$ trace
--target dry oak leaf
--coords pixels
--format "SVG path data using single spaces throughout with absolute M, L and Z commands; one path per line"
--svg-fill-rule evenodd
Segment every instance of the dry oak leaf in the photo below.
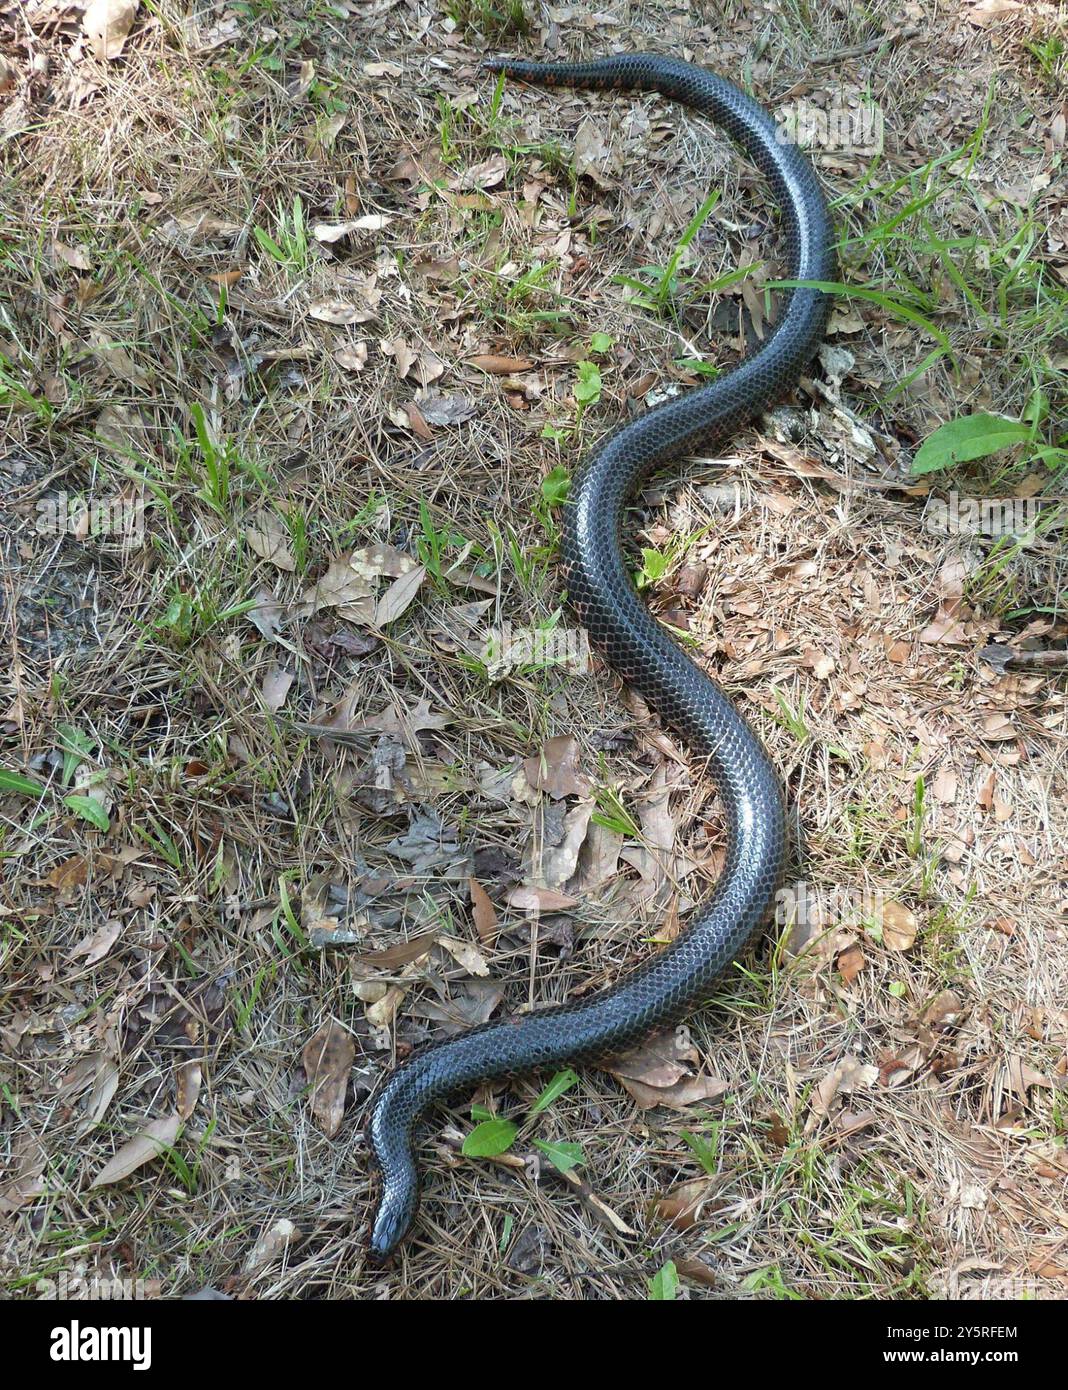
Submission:
M 380 629 L 394 621 L 402 615 L 415 599 L 427 572 L 423 566 L 417 566 L 407 573 L 396 579 L 378 601 L 375 611 L 374 625 Z
M 839 1094 L 848 1094 L 859 1088 L 871 1087 L 879 1078 L 879 1069 L 869 1064 L 864 1064 L 853 1057 L 849 1057 L 825 1074 L 812 1093 L 810 1113 L 805 1124 L 805 1132 L 809 1134 L 819 1121 L 830 1113 L 832 1103 Z
M 301 1240 L 302 1234 L 298 1227 L 288 1218 L 280 1218 L 264 1231 L 253 1247 L 245 1262 L 244 1269 L 245 1273 L 251 1273 L 275 1262 L 286 1254 L 290 1248 Z
M 966 16 L 975 26 L 984 27 L 1007 15 L 1019 11 L 1022 7 L 1023 0 L 979 0 L 974 6 L 966 12 Z
M 1008 716 L 1000 712 L 995 712 L 985 717 L 982 722 L 980 735 L 983 740 L 989 742 L 999 742 L 1013 740 L 1016 736 L 1016 732 Z
M 717 1099 L 729 1090 L 729 1084 L 719 1077 L 703 1076 L 683 1078 L 671 1087 L 661 1088 L 650 1087 L 635 1079 L 620 1077 L 621 1083 L 643 1110 L 661 1106 L 683 1111 L 691 1106 Z
M 367 578 L 387 577 L 398 578 L 417 568 L 417 561 L 408 554 L 387 543 L 378 543 L 353 551 L 349 562 L 353 570 Z
M 335 351 L 334 356 L 335 362 L 346 371 L 357 372 L 362 371 L 367 362 L 368 354 L 368 349 L 366 341 L 359 341 L 353 344 L 344 345 Z
M 331 299 L 323 299 L 311 303 L 308 309 L 309 317 L 317 321 L 342 326 L 366 322 L 376 317 L 374 309 Z
M 84 956 L 86 965 L 91 966 L 104 958 L 118 939 L 122 931 L 122 923 L 117 918 L 103 924 L 96 932 L 85 938 L 71 950 L 69 959 L 74 960 Z
M 466 359 L 470 364 L 489 374 L 509 375 L 530 370 L 534 364 L 530 359 L 488 354 L 479 354 Z
M 176 1113 L 149 1122 L 140 1132 L 118 1150 L 112 1158 L 97 1174 L 90 1186 L 94 1189 L 123 1179 L 148 1162 L 158 1157 L 166 1150 L 172 1147 L 179 1133 L 182 1122 Z
M 900 952 L 908 951 L 915 942 L 918 926 L 915 914 L 909 908 L 891 899 L 882 904 L 881 920 L 883 945 L 890 950 Z
M 54 238 L 52 243 L 53 259 L 60 260 L 72 268 L 88 272 L 94 268 L 91 258 L 82 246 L 68 246 L 62 242 L 58 238 Z
M 195 1109 L 200 1092 L 202 1081 L 202 1067 L 200 1061 L 192 1060 L 178 1065 L 176 1076 L 176 1104 L 179 1116 L 184 1121 L 188 1120 Z
M 587 116 L 580 124 L 574 139 L 573 164 L 575 176 L 587 176 L 602 187 L 610 187 L 612 182 L 608 175 L 618 169 L 619 162 L 604 134 L 593 117 Z
M 590 794 L 591 786 L 590 779 L 578 770 L 578 762 L 580 752 L 578 742 L 572 735 L 552 737 L 544 746 L 539 755 L 525 760 L 523 765 L 526 777 L 532 787 L 547 792 L 555 801 L 570 795 L 585 797 Z
M 866 963 L 862 948 L 856 943 L 845 948 L 838 956 L 836 964 L 838 970 L 846 984 L 851 984 L 865 967 Z
M 355 1056 L 355 1049 L 350 1033 L 332 1020 L 322 1026 L 305 1045 L 302 1056 L 303 1065 L 310 1085 L 310 1107 L 323 1132 L 330 1139 L 340 1130 L 351 1069 Z
M 483 942 L 492 943 L 497 934 L 498 926 L 496 913 L 489 895 L 480 883 L 473 877 L 468 880 L 474 924 L 479 937 Z
M 264 678 L 261 694 L 265 707 L 273 713 L 278 712 L 284 704 L 289 691 L 295 679 L 295 674 L 276 664 L 267 672 Z
M 728 1083 L 713 1076 L 692 1076 L 689 1065 L 699 1061 L 699 1056 L 688 1040 L 687 1033 L 670 1030 L 655 1036 L 642 1046 L 618 1057 L 606 1064 L 605 1069 L 617 1078 L 643 1110 L 662 1105 L 682 1111 L 694 1104 L 716 1099 L 729 1089 Z
M 261 512 L 251 519 L 244 531 L 246 541 L 255 554 L 283 571 L 292 572 L 296 569 L 296 562 L 290 546 L 290 533 L 281 518 L 273 512 Z
M 438 939 L 437 944 L 448 952 L 450 956 L 470 974 L 479 977 L 489 977 L 489 967 L 481 953 L 475 946 L 462 940 L 442 935 Z
M 508 905 L 519 910 L 531 913 L 563 911 L 576 905 L 578 900 L 574 897 L 553 889 L 528 886 L 521 886 L 512 890 L 506 900 Z
M 114 60 L 120 56 L 139 9 L 140 0 L 90 0 L 82 19 L 83 32 L 95 57 L 102 60 Z
M 82 855 L 74 855 L 52 869 L 44 881 L 48 886 L 57 890 L 61 901 L 68 902 L 73 900 L 75 889 L 85 884 L 88 877 L 88 863 Z
M 690 1042 L 685 1030 L 669 1030 L 655 1034 L 639 1046 L 615 1057 L 606 1069 L 618 1077 L 627 1076 L 654 1087 L 664 1088 L 669 1087 L 690 1074 L 690 1067 L 699 1061 L 699 1055 Z
M 372 582 L 354 567 L 349 556 L 342 556 L 332 559 L 326 572 L 302 595 L 298 612 L 300 617 L 307 618 L 327 608 L 336 608 L 341 616 L 365 625 L 374 622 L 375 602 Z
M 652 1203 L 652 1210 L 660 1219 L 682 1231 L 689 1230 L 709 1214 L 708 1202 L 712 1195 L 713 1181 L 707 1176 L 678 1185 L 667 1194 Z
M 264 586 L 256 592 L 254 606 L 246 612 L 248 619 L 266 641 L 274 641 L 282 627 L 284 616 L 283 610 L 272 592 Z
M 508 170 L 508 161 L 502 154 L 494 154 L 484 161 L 469 168 L 452 181 L 452 187 L 461 189 L 492 188 L 503 180 Z
M 450 723 L 451 715 L 431 712 L 428 699 L 419 699 L 411 708 L 400 705 L 393 705 L 366 717 L 353 726 L 357 730 L 375 731 L 393 737 L 409 739 L 420 732 L 443 729 Z

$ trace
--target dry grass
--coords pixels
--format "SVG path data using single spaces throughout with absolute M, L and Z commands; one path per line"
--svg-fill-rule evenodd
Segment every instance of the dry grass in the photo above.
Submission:
M 0 38 L 16 83 L 4 99 L 0 323 L 6 671 L 0 696 L 3 767 L 38 781 L 40 795 L 4 794 L 0 1065 L 4 1283 L 17 1294 L 78 1273 L 252 1297 L 639 1297 L 669 1259 L 690 1296 L 918 1298 L 964 1280 L 1022 1279 L 1037 1297 L 1064 1296 L 1067 1265 L 1065 705 L 1057 668 L 993 665 L 986 646 L 1063 650 L 1065 577 L 1059 513 L 1048 505 L 1034 543 L 1021 547 L 932 530 L 927 484 L 907 475 L 914 446 L 943 421 L 981 408 L 1019 415 L 1042 394 L 1051 449 L 1066 407 L 1068 263 L 1056 15 L 1050 7 L 983 29 L 944 3 L 918 35 L 871 50 L 896 6 L 732 5 L 700 27 L 655 4 L 621 4 L 593 30 L 582 7 L 517 41 L 465 3 L 458 26 L 435 7 L 253 1 L 183 19 L 182 5 L 147 5 L 121 59 L 105 66 L 79 51 L 77 23 L 0 3 Z M 832 75 L 869 88 L 886 115 L 885 158 L 820 157 L 844 239 L 843 276 L 906 305 L 844 299 L 825 362 L 787 410 L 642 496 L 633 532 L 657 576 L 649 594 L 757 726 L 788 786 L 796 839 L 791 879 L 824 905 L 804 923 L 791 914 L 691 1027 L 688 1072 L 722 1081 L 718 1098 L 643 1109 L 612 1076 L 588 1070 L 525 1131 L 513 1153 L 533 1160 L 531 1137 L 582 1145 L 581 1192 L 548 1173 L 461 1157 L 471 1098 L 433 1116 L 421 1148 L 426 1191 L 417 1231 L 389 1272 L 366 1270 L 362 1242 L 374 1194 L 361 1130 L 368 1098 L 395 1058 L 443 1028 L 600 988 L 628 970 L 715 879 L 724 836 L 712 787 L 607 670 L 521 669 L 491 680 L 464 632 L 555 621 L 554 522 L 542 482 L 643 401 L 731 361 L 755 328 L 776 248 L 758 180 L 704 124 L 660 103 L 505 89 L 497 103 L 476 62 L 490 48 L 593 52 L 627 40 L 740 73 L 768 103 L 820 95 Z M 388 623 L 299 604 L 336 556 L 386 543 L 429 568 L 414 603 Z M 680 269 L 709 279 L 768 258 L 749 280 L 687 302 L 677 319 L 632 305 L 615 277 L 667 262 L 711 182 L 723 192 Z M 342 1127 L 328 1138 L 309 1103 L 304 1047 L 333 1019 L 356 1046 Z M 144 544 L 47 532 L 38 517 L 63 495 L 146 500 Z M 971 496 L 1055 497 L 1058 469 L 1020 451 L 937 482 Z M 591 795 L 555 799 L 532 786 L 521 765 L 559 734 L 574 734 Z M 96 1189 L 92 1179 L 131 1136 L 178 1108 L 185 1123 L 171 1153 Z M 428 930 L 477 948 L 489 970 L 438 945 L 413 961 L 368 958 Z M 576 900 L 533 925 L 512 892 L 541 878 Z M 476 1098 L 521 1119 L 546 1077 Z M 475 932 L 469 878 L 494 901 L 497 932 Z M 599 362 L 600 399 L 578 411 L 579 361 Z M 313 316 L 327 299 L 368 315 L 345 326 Z M 593 798 L 610 827 L 576 854 Z M 323 244 L 304 225 L 373 220 Z M 343 699 L 347 738 L 312 735 Z M 66 803 L 72 793 L 106 808 L 106 831 Z M 487 353 L 530 363 L 488 375 L 471 361 Z M 264 515 L 286 564 L 262 556 Z M 678 1188 L 689 1218 L 655 1205 Z

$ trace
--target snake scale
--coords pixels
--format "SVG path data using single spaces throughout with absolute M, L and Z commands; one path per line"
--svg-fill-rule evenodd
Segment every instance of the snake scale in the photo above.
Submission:
M 488 1023 L 419 1051 L 390 1075 L 375 1101 L 368 1133 L 381 1182 L 369 1253 L 379 1261 L 393 1251 L 412 1221 L 419 1196 L 412 1133 L 417 1119 L 436 1099 L 497 1077 L 525 1074 L 562 1063 L 597 1062 L 635 1045 L 656 1028 L 674 1022 L 708 998 L 710 987 L 769 916 L 783 870 L 786 842 L 783 804 L 777 776 L 753 731 L 711 679 L 691 662 L 639 600 L 620 552 L 623 509 L 640 478 L 676 459 L 715 446 L 794 387 L 824 335 L 830 304 L 824 292 L 804 287 L 788 291 L 772 332 L 757 350 L 712 383 L 651 410 L 614 432 L 583 465 L 564 511 L 562 561 L 569 604 L 613 669 L 648 701 L 708 766 L 720 794 L 728 825 L 727 855 L 716 889 L 678 938 L 605 992 L 577 1002 Z M 548 64 L 508 59 L 487 60 L 483 68 L 529 83 L 580 88 L 654 91 L 708 116 L 735 140 L 767 179 L 780 211 L 791 279 L 807 281 L 833 280 L 835 269 L 831 220 L 812 166 L 796 146 L 780 139 L 772 117 L 732 83 L 702 68 L 668 57 L 639 52 L 580 63 Z

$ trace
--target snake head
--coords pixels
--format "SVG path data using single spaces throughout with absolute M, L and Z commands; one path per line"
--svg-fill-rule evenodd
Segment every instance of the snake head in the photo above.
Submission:
M 411 1145 L 411 1125 L 414 1109 L 409 1087 L 418 1071 L 410 1065 L 394 1074 L 384 1089 L 373 1112 L 369 1129 L 371 1154 L 381 1180 L 380 1194 L 369 1243 L 369 1258 L 378 1265 L 386 1260 L 401 1240 L 413 1219 L 418 1202 L 418 1176 Z
M 373 1264 L 380 1265 L 386 1262 L 406 1232 L 413 1218 L 417 1202 L 417 1190 L 415 1182 L 415 1171 L 413 1166 L 410 1185 L 388 1183 L 384 1185 L 378 1209 L 375 1216 L 368 1248 L 368 1258 Z

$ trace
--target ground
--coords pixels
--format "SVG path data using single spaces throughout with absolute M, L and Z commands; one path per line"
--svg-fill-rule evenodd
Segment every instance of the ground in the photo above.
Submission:
M 86 33 L 79 4 L 0 2 L 4 670 L 0 678 L 3 1010 L 0 1019 L 1 1272 L 9 1293 L 88 1292 L 104 1278 L 140 1293 L 270 1297 L 788 1298 L 1065 1297 L 1068 1287 L 1065 575 L 1061 518 L 1068 377 L 1065 19 L 1055 5 L 962 0 L 545 6 L 484 0 L 247 0 L 221 4 L 112 0 L 113 31 Z M 840 286 L 827 347 L 790 401 L 710 458 L 651 481 L 635 504 L 627 547 L 644 594 L 759 730 L 787 790 L 794 847 L 776 922 L 704 1011 L 615 1068 L 502 1083 L 433 1113 L 419 1144 L 425 1195 L 414 1233 L 389 1269 L 367 1266 L 364 1243 L 375 1191 L 364 1138 L 368 1100 L 392 1066 L 421 1042 L 478 1021 L 599 991 L 676 933 L 719 872 L 725 830 L 713 789 L 670 732 L 582 643 L 562 605 L 555 559 L 560 505 L 577 460 L 618 421 L 719 371 L 766 331 L 779 242 L 761 179 L 703 122 L 659 100 L 500 86 L 477 70 L 488 51 L 559 57 L 627 49 L 679 53 L 734 77 L 771 109 L 863 115 L 863 139 L 812 146 L 841 237 Z M 984 414 L 1015 422 L 1000 453 L 917 472 L 918 450 L 945 423 Z M 968 499 L 987 502 L 986 525 L 969 524 Z

